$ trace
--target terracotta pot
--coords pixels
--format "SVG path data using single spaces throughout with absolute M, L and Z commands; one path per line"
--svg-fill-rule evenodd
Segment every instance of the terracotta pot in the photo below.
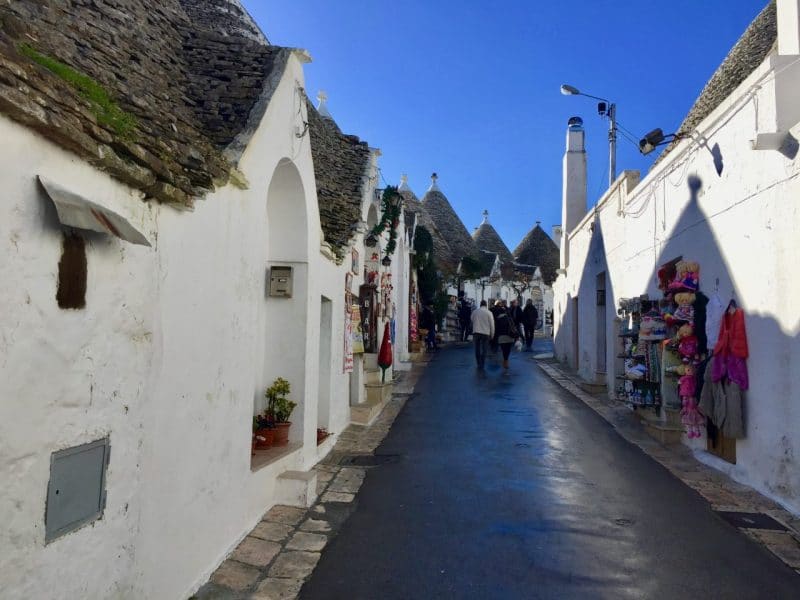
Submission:
M 274 434 L 274 440 L 273 445 L 278 446 L 284 446 L 288 444 L 289 429 L 291 425 L 291 422 L 279 422 L 275 423 Z
M 255 438 L 255 447 L 262 449 L 271 447 L 274 443 L 275 434 L 275 430 L 270 428 L 258 429 L 254 434 Z

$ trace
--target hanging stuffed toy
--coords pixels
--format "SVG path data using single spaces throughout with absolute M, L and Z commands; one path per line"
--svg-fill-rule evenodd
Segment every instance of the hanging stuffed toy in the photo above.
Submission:
M 385 382 L 385 372 L 393 364 L 393 358 L 390 327 L 389 322 L 386 322 L 383 336 L 377 360 L 378 365 L 382 370 L 382 383 Z
M 676 265 L 676 274 L 675 278 L 669 285 L 669 290 L 695 292 L 699 290 L 699 264 L 694 261 L 679 261 Z
M 679 336 L 678 351 L 681 357 L 684 362 L 695 361 L 699 360 L 699 346 L 698 339 L 694 334 L 694 330 L 693 326 L 689 324 L 684 324 L 679 330 Z
M 675 294 L 674 299 L 678 306 L 673 315 L 673 319 L 676 321 L 680 321 L 689 323 L 693 323 L 694 319 L 694 310 L 693 306 L 695 302 L 696 298 L 695 294 L 690 292 L 680 292 Z
M 688 438 L 697 438 L 701 437 L 701 426 L 704 425 L 704 418 L 698 410 L 696 395 L 696 388 L 697 384 L 694 367 L 691 365 L 685 365 L 683 369 L 683 374 L 679 380 L 679 392 L 682 401 L 681 418 L 681 422 L 686 428 Z

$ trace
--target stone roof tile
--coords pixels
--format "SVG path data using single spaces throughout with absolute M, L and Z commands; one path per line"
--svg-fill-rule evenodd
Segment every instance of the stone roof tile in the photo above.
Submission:
M 403 197 L 406 211 L 416 215 L 418 227 L 423 227 L 430 233 L 433 244 L 434 262 L 441 271 L 448 273 L 455 273 L 458 266 L 458 261 L 453 260 L 454 253 L 443 235 L 440 231 L 420 200 L 411 191 L 403 190 L 398 193 Z
M 282 73 L 291 51 L 269 45 L 237 0 L 71 0 L 17 0 L 0 5 L 0 112 L 37 132 L 151 198 L 191 206 L 193 199 L 226 182 L 239 153 L 224 152 L 241 133 L 258 121 L 265 110 L 264 93 L 276 70 Z
M 483 251 L 489 251 L 500 255 L 501 261 L 506 262 L 512 260 L 512 254 L 488 220 L 486 220 L 471 234 L 477 248 Z
M 323 118 L 307 99 L 308 119 L 321 225 L 325 239 L 340 256 L 353 235 L 356 227 L 361 220 L 361 209 L 365 186 L 368 180 L 368 171 L 371 152 L 367 144 L 355 136 L 343 134 L 333 120 Z
M 513 256 L 516 261 L 525 265 L 538 266 L 542 274 L 542 278 L 546 285 L 551 285 L 556 277 L 556 272 L 560 264 L 560 253 L 558 247 L 542 228 L 538 222 L 533 229 L 526 235 L 514 251 Z
M 479 257 L 479 251 L 463 223 L 457 215 L 443 193 L 437 189 L 427 191 L 422 200 L 422 206 L 433 222 L 446 240 L 451 252 L 449 262 L 457 265 L 464 256 Z
M 775 1 L 771 0 L 767 5 L 751 23 L 706 84 L 676 133 L 681 134 L 689 134 L 741 84 L 774 50 L 777 40 L 777 18 Z M 653 167 L 666 157 L 680 141 L 674 139 L 654 161 Z

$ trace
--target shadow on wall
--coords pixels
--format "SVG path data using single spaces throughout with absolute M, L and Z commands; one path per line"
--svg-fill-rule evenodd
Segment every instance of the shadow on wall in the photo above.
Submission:
M 797 376 L 793 374 L 792 365 L 800 364 L 800 338 L 796 335 L 787 335 L 774 317 L 753 312 L 759 308 L 750 306 L 744 311 L 750 356 L 747 362 L 751 386 L 745 395 L 744 418 L 746 438 L 737 441 L 737 470 L 752 484 L 788 504 L 795 511 L 800 510 L 800 475 L 795 456 L 800 450 L 800 409 L 795 401 Z M 642 293 L 647 292 L 651 298 L 661 298 L 663 293 L 658 288 L 658 267 L 678 258 L 698 262 L 700 266 L 700 291 L 710 298 L 717 294 L 724 308 L 734 299 L 741 308 L 740 294 L 732 274 L 734 268 L 740 281 L 759 277 L 759 273 L 753 271 L 757 258 L 749 265 L 729 265 L 711 222 L 698 203 L 704 183 L 697 175 L 687 178 L 689 201 L 672 228 L 669 238 L 660 250 L 648 281 L 641 281 Z M 736 244 L 751 244 L 750 237 L 745 230 L 729 232 L 737 237 Z M 701 334 L 701 342 L 706 338 Z
M 602 383 L 613 378 L 612 351 L 615 342 L 614 311 L 615 296 L 611 277 L 608 270 L 604 238 L 600 219 L 596 216 L 590 228 L 591 236 L 581 275 L 577 297 L 567 293 L 566 306 L 562 307 L 558 331 L 558 359 L 572 368 L 586 381 Z

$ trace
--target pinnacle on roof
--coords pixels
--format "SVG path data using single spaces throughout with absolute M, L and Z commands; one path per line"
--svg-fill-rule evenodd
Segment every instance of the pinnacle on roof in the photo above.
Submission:
M 483 220 L 479 227 L 477 227 L 472 235 L 475 244 L 481 251 L 494 253 L 499 255 L 502 262 L 511 262 L 513 259 L 511 252 L 493 227 L 489 222 L 489 215 L 488 210 L 483 210 Z
M 317 97 L 318 102 L 317 109 L 320 116 L 324 119 L 334 120 L 328 109 L 327 104 L 328 97 L 326 92 L 323 90 L 319 90 Z
M 556 271 L 559 267 L 560 261 L 560 253 L 558 247 L 542 228 L 538 220 L 535 226 L 523 239 L 514 251 L 513 256 L 518 263 L 540 267 L 544 284 L 551 285 L 556 276 Z
M 407 191 L 409 192 L 411 191 L 409 186 L 408 185 L 408 175 L 406 174 L 402 174 L 400 178 L 400 183 L 398 187 L 398 191 L 401 192 Z
M 471 236 L 445 196 L 438 187 L 438 177 L 435 172 L 431 177 L 432 183 L 422 200 L 422 206 L 424 210 L 431 218 L 433 222 L 446 240 L 452 252 L 447 262 L 457 265 L 464 256 L 477 257 L 479 252 Z

